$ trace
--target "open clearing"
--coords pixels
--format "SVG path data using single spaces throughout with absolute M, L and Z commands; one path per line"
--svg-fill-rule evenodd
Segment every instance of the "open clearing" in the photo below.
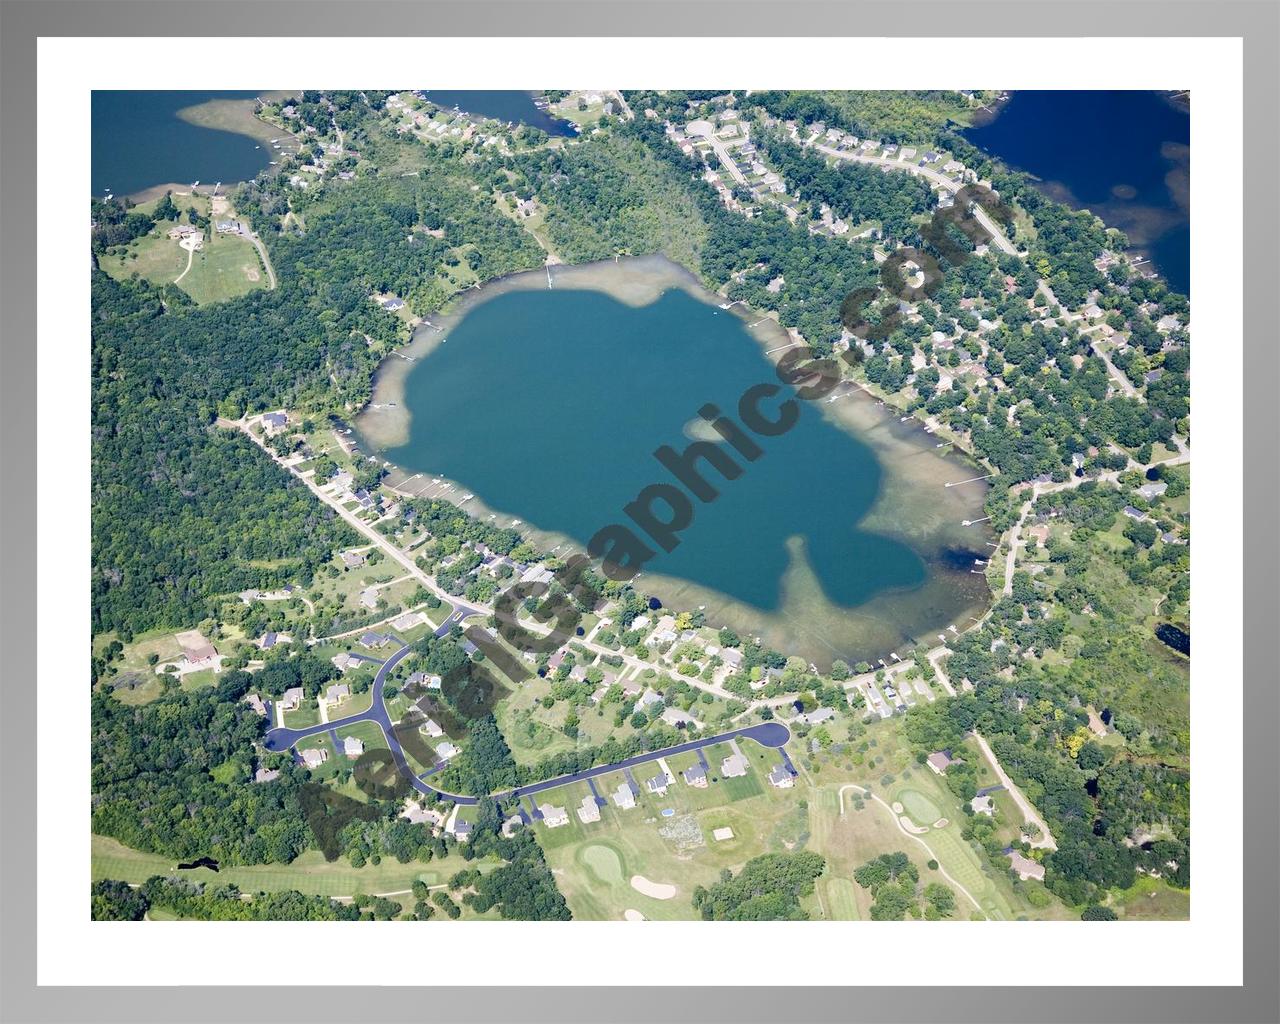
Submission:
M 153 875 L 173 875 L 204 883 L 234 883 L 246 892 L 296 890 L 302 893 L 325 896 L 349 896 L 358 893 L 383 893 L 408 891 L 414 880 L 421 879 L 429 885 L 439 884 L 464 865 L 460 858 L 431 863 L 431 867 L 418 863 L 400 864 L 393 858 L 384 858 L 381 864 L 354 868 L 344 857 L 329 864 L 317 850 L 306 851 L 292 863 L 222 868 L 218 873 L 206 868 L 178 871 L 172 859 L 132 849 L 108 837 L 95 835 L 92 840 L 91 872 L 94 880 L 106 878 L 140 884 Z

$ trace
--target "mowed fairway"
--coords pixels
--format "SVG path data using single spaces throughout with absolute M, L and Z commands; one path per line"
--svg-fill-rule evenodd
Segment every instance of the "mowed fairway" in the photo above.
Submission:
M 367 864 L 362 868 L 353 868 L 344 857 L 330 864 L 319 851 L 306 851 L 292 863 L 224 868 L 216 873 L 206 868 L 175 871 L 175 862 L 167 858 L 131 849 L 111 838 L 95 835 L 92 841 L 92 879 L 114 879 L 139 884 L 154 875 L 173 875 L 204 883 L 234 883 L 246 892 L 295 890 L 307 894 L 331 896 L 401 892 L 409 890 L 414 880 L 421 879 L 429 885 L 440 884 L 450 875 L 468 865 L 458 857 L 428 865 L 414 862 L 402 865 L 392 858 L 384 858 L 380 865 Z

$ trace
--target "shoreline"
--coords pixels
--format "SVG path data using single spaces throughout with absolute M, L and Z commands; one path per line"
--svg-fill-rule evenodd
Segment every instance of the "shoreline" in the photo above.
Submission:
M 821 664 L 839 656 L 852 662 L 884 656 L 984 612 L 994 597 L 984 573 L 972 569 L 975 559 L 989 559 L 995 537 L 986 527 L 961 527 L 962 520 L 979 518 L 989 484 L 981 480 L 953 487 L 944 484 L 985 474 L 970 456 L 925 430 L 921 423 L 852 380 L 837 402 L 820 401 L 816 410 L 830 423 L 870 447 L 883 472 L 880 490 L 859 526 L 908 544 L 926 566 L 924 583 L 882 592 L 860 606 L 842 607 L 827 599 L 799 536 L 788 545 L 792 558 L 780 582 L 780 603 L 773 609 L 758 609 L 687 579 L 643 572 L 643 587 L 668 605 L 703 610 L 710 621 L 765 640 L 773 646 Z M 546 289 L 548 268 L 508 275 L 460 296 L 447 312 L 417 327 L 409 344 L 388 355 L 375 374 L 370 403 L 348 421 L 355 429 L 360 451 L 380 459 L 390 472 L 383 484 L 402 497 L 437 496 L 454 502 L 472 489 L 453 478 L 389 462 L 386 453 L 411 439 L 404 395 L 409 375 L 469 312 L 490 299 L 509 292 Z M 705 289 L 691 271 L 659 255 L 550 268 L 553 285 L 599 290 L 630 306 L 648 305 L 673 286 L 720 310 L 725 298 Z M 541 550 L 561 559 L 584 550 L 585 540 L 542 528 L 475 495 L 462 507 L 476 519 L 519 529 Z M 737 305 L 731 310 L 773 364 L 771 350 L 796 339 L 771 316 Z M 919 500 L 927 488 L 931 500 Z
M 1135 228 L 1125 215 L 1128 211 L 1135 219 L 1145 206 L 1137 205 L 1130 210 L 1123 206 L 1112 210 L 1109 218 L 1098 212 L 1097 207 L 1106 207 L 1112 200 L 1089 203 L 1081 201 L 1067 183 L 1043 178 L 1033 171 L 1014 163 L 1008 158 L 990 149 L 969 135 L 970 130 L 987 128 L 1000 117 L 1018 91 L 1010 90 L 984 114 L 975 115 L 970 124 L 958 126 L 957 134 L 967 142 L 981 151 L 1004 170 L 1024 175 L 1042 196 L 1077 213 L 1087 213 L 1099 219 L 1106 228 L 1121 231 L 1131 242 L 1122 254 L 1131 259 L 1143 261 L 1139 273 L 1159 279 L 1172 291 L 1190 298 L 1189 281 L 1185 292 L 1171 281 L 1156 259 L 1157 244 L 1162 236 L 1185 226 L 1176 222 L 1164 228 L 1160 236 L 1141 240 L 1129 237 Z M 1163 103 L 1185 115 L 1190 115 L 1190 94 L 1184 91 L 1168 90 L 1149 90 Z M 1177 174 L 1179 161 L 1176 157 L 1169 156 L 1173 166 L 1165 175 Z M 1170 210 L 1183 208 L 1176 198 Z M 1189 210 L 1182 217 L 1189 227 Z M 1171 182 L 1169 186 L 1172 194 L 1174 186 Z
M 264 154 L 264 162 L 257 174 L 270 167 L 272 138 L 282 143 L 278 153 L 284 156 L 296 156 L 303 144 L 293 132 L 265 121 L 257 115 L 260 98 L 289 95 L 281 91 L 267 91 L 254 99 L 242 98 L 212 99 L 173 111 L 174 117 L 196 127 L 211 131 L 226 132 L 251 139 L 260 144 Z M 191 182 L 162 182 L 116 197 L 140 204 L 160 198 L 167 191 L 192 190 Z M 250 178 L 238 181 L 222 181 L 219 190 L 227 195 Z M 214 186 L 202 184 L 196 191 L 204 195 L 212 194 Z

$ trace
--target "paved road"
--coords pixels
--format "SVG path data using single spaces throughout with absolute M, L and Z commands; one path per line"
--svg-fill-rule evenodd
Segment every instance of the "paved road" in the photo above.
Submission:
M 382 697 L 385 682 L 389 675 L 413 649 L 404 644 L 379 667 L 372 685 L 372 704 L 366 711 L 344 718 L 299 729 L 280 727 L 269 730 L 264 738 L 267 749 L 278 752 L 288 750 L 307 737 L 358 722 L 371 721 L 380 727 L 397 768 L 416 790 L 425 795 L 432 794 L 459 804 L 474 805 L 479 801 L 476 797 L 451 793 L 429 785 L 409 765 Z M 790 737 L 790 730 L 780 722 L 767 722 L 708 737 L 702 737 L 664 749 L 645 753 L 620 761 L 520 787 L 510 792 L 495 794 L 495 799 L 530 795 L 579 781 L 589 780 L 608 773 L 690 750 L 698 750 L 716 743 L 738 738 L 749 738 L 766 747 L 782 748 Z M 434 633 L 441 637 L 465 615 L 456 609 Z
M 266 249 L 260 238 L 253 232 L 242 232 L 243 237 L 247 238 L 256 248 L 262 260 L 268 278 L 268 290 L 274 290 L 277 286 L 277 282 L 273 267 Z
M 1030 847 L 1057 850 L 1056 842 L 1045 821 L 1031 803 L 1007 774 L 986 740 L 980 733 L 974 730 L 971 734 L 991 764 L 1002 784 L 1022 812 L 1026 821 L 1034 823 L 1041 831 L 1039 839 L 1029 840 Z
M 959 192 L 964 183 L 948 177 L 935 169 L 891 158 L 869 156 L 859 153 L 846 152 L 821 144 L 813 143 L 810 147 L 838 160 L 880 166 L 911 173 L 925 178 L 953 194 Z M 975 203 L 973 208 L 974 217 L 988 233 L 997 247 L 1007 254 L 1016 255 L 1019 251 L 982 207 Z

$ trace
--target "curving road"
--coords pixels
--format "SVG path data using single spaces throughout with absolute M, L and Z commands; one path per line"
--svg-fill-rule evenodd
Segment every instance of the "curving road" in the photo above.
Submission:
M 858 153 L 843 151 L 811 141 L 801 143 L 802 147 L 810 147 L 837 160 L 873 165 L 895 170 L 904 171 L 924 178 L 953 194 L 957 193 L 964 187 L 964 183 L 951 178 L 935 169 L 888 157 L 874 157 Z M 1006 254 L 1017 255 L 1019 251 L 980 205 L 974 202 L 972 211 L 975 218 L 992 238 L 992 242 Z
M 449 792 L 430 785 L 409 765 L 382 697 L 386 679 L 405 657 L 412 652 L 412 647 L 393 637 L 401 646 L 379 667 L 371 688 L 372 703 L 368 710 L 347 717 L 298 729 L 279 727 L 268 730 L 264 740 L 267 749 L 276 752 L 286 751 L 308 737 L 341 727 L 367 721 L 376 723 L 382 732 L 397 768 L 416 790 L 425 795 L 433 794 L 461 805 L 475 805 L 479 798 Z M 519 787 L 509 792 L 492 794 L 497 800 L 530 795 L 665 757 L 738 738 L 753 739 L 764 747 L 782 748 L 791 737 L 787 725 L 774 721 L 741 728 L 709 737 L 702 737 L 663 749 L 644 753 L 623 760 Z M 464 607 L 454 609 L 435 632 L 436 637 L 445 636 L 452 626 L 471 614 L 471 609 Z

